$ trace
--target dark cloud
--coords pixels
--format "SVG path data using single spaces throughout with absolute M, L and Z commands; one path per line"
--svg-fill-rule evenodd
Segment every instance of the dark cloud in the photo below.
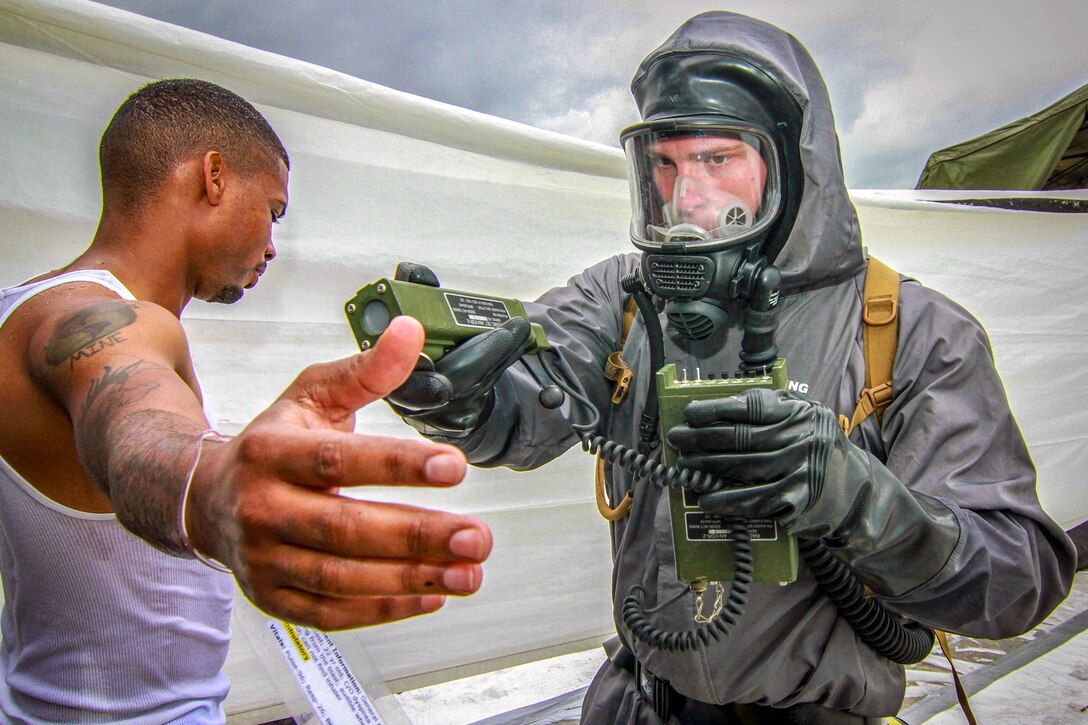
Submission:
M 615 146 L 619 129 L 636 119 L 626 85 L 640 60 L 686 18 L 716 6 L 709 0 L 415 0 L 398 4 L 350 0 L 104 0 L 106 4 L 325 67 L 409 93 Z M 793 0 L 734 0 L 729 7 L 766 19 L 794 33 L 812 52 L 828 83 L 842 142 L 847 183 L 856 188 L 911 188 L 929 154 L 1040 109 L 1087 81 L 1088 47 L 1080 37 L 1088 19 L 1088 3 L 1081 0 L 977 0 L 896 2 L 884 0 L 825 0 L 819 3 L 798 3 Z
M 107 0 L 105 4 L 272 52 L 304 60 L 409 93 L 527 123 L 583 98 L 614 69 L 583 66 L 580 36 L 587 26 L 596 28 L 603 12 L 591 2 L 497 2 L 490 0 L 443 2 L 436 0 L 391 4 L 357 2 L 353 0 L 250 0 L 175 2 L 171 0 Z

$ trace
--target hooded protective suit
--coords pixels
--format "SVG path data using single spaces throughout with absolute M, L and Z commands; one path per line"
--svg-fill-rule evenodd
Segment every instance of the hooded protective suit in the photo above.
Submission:
M 966 310 L 908 278 L 901 284 L 898 353 L 894 368 L 894 399 L 881 425 L 871 416 L 851 434 L 851 442 L 869 452 L 876 465 L 911 491 L 939 501 L 960 530 L 950 554 L 928 561 L 901 547 L 851 562 L 863 580 L 879 579 L 879 572 L 900 571 L 895 592 L 882 598 L 889 610 L 933 627 L 988 638 L 1011 636 L 1033 627 L 1067 594 L 1073 571 L 1073 550 L 1061 531 L 1039 507 L 1032 464 L 995 369 L 986 333 Z M 670 598 L 684 586 L 676 580 L 667 498 L 660 487 L 637 481 L 618 467 L 607 472 L 610 501 L 635 492 L 630 515 L 612 524 L 615 616 L 620 637 L 646 668 L 687 697 L 709 703 L 752 703 L 780 708 L 807 702 L 870 717 L 896 713 L 904 695 L 904 669 L 870 651 L 817 588 L 804 567 L 792 585 L 753 584 L 747 609 L 729 638 L 702 651 L 665 653 L 642 646 L 624 628 L 618 607 L 633 584 L 646 587 L 649 605 Z M 805 187 L 791 234 L 773 261 L 783 276 L 776 339 L 795 388 L 840 413 L 850 414 L 865 380 L 861 319 L 866 260 L 856 215 L 845 188 L 830 103 L 822 78 L 806 50 L 792 36 L 762 22 L 728 13 L 710 13 L 690 20 L 642 64 L 668 52 L 732 52 L 772 74 L 796 98 L 803 114 L 800 142 Z M 625 297 L 619 280 L 639 268 L 638 254 L 605 259 L 526 307 L 533 322 L 539 322 L 601 412 L 605 437 L 632 447 L 638 442 L 638 420 L 652 377 L 645 327 L 636 319 L 621 355 L 637 375 L 623 403 L 612 405 L 610 384 L 601 373 L 607 356 L 619 348 Z M 496 384 L 493 410 L 471 434 L 455 441 L 476 465 L 529 469 L 546 463 L 578 442 L 562 412 L 545 410 L 538 402 L 539 387 L 520 362 L 508 370 Z M 639 699 L 630 674 L 607 662 L 591 688 L 583 710 L 583 721 L 615 723 L 660 722 Z M 666 329 L 665 359 L 684 369 L 736 371 L 741 338 L 741 316 L 709 339 L 691 343 Z M 691 595 L 685 605 L 676 604 L 655 615 L 667 629 L 691 628 Z

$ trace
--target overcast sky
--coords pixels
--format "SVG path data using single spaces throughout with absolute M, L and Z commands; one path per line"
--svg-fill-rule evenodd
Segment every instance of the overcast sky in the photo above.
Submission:
M 620 129 L 638 118 L 627 87 L 638 62 L 688 17 L 708 9 L 728 9 L 760 17 L 793 33 L 812 52 L 828 84 L 842 144 L 847 183 L 852 188 L 913 188 L 929 153 L 1034 113 L 1088 82 L 1088 0 L 742 0 L 717 4 L 696 0 L 195 0 L 107 0 L 111 5 L 268 51 L 304 60 L 413 94 L 614 146 Z

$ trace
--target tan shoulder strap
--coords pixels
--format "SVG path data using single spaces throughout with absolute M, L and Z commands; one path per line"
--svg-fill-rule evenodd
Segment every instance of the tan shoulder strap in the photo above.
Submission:
M 611 402 L 617 405 L 622 402 L 633 379 L 633 372 L 622 359 L 621 354 L 623 346 L 625 345 L 637 311 L 637 305 L 633 296 L 628 298 L 623 314 L 622 329 L 619 344 L 621 349 L 611 353 L 607 359 L 604 369 L 605 377 L 615 383 Z
M 863 297 L 863 342 L 866 366 L 865 387 L 862 391 L 852 419 L 840 415 L 840 421 L 847 435 L 868 416 L 876 413 L 881 423 L 884 411 L 892 401 L 893 367 L 897 351 L 899 280 L 899 273 L 870 255 Z M 951 669 L 958 702 L 969 724 L 976 725 L 976 720 L 953 660 L 951 649 L 945 632 L 935 629 L 935 636 Z
M 605 460 L 598 454 L 595 473 L 595 495 L 597 507 L 601 516 L 609 521 L 615 521 L 627 515 L 633 502 L 632 492 L 628 492 L 625 496 L 615 507 L 611 507 L 607 499 L 605 472 Z
M 605 461 L 598 455 L 595 473 L 595 494 L 598 511 L 607 521 L 615 521 L 627 514 L 632 504 L 632 496 L 630 492 L 614 508 L 609 505 L 605 490 Z M 633 377 L 632 371 L 621 358 L 621 351 L 615 351 L 607 359 L 604 372 L 607 379 L 612 380 L 615 384 L 612 401 L 616 406 L 623 401 Z M 628 298 L 624 310 L 620 345 L 621 349 L 625 344 L 637 312 L 637 304 L 633 296 Z
M 840 416 L 840 422 L 847 435 L 871 414 L 876 413 L 882 424 L 883 413 L 892 400 L 893 367 L 897 349 L 899 282 L 899 273 L 870 255 L 864 288 L 863 311 L 863 342 L 866 365 L 865 387 L 862 391 L 852 417 Z
M 954 664 L 950 645 L 948 641 L 946 633 L 940 630 L 935 630 L 935 634 L 942 651 L 951 668 L 957 699 L 965 717 L 969 725 L 977 725 L 977 722 L 970 706 L 967 693 L 962 683 Z

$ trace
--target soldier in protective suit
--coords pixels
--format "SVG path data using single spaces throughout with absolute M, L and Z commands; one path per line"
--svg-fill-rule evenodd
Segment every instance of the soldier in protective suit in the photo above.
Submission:
M 699 506 L 712 513 L 774 518 L 791 535 L 823 541 L 895 615 L 945 630 L 994 639 L 1022 633 L 1043 619 L 1069 592 L 1075 561 L 1070 541 L 1038 505 L 1033 464 L 1008 405 L 983 328 L 956 303 L 908 278 L 901 282 L 894 397 L 881 422 L 871 416 L 846 436 L 836 414 L 852 411 L 865 379 L 861 305 L 867 262 L 854 209 L 847 195 L 827 90 L 813 61 L 799 41 L 776 27 L 742 16 L 716 11 L 692 18 L 643 61 L 631 85 L 643 120 L 621 134 L 631 171 L 634 253 L 605 260 L 525 306 L 601 414 L 602 435 L 635 449 L 643 406 L 655 372 L 643 318 L 636 319 L 621 354 L 636 375 L 624 400 L 615 406 L 601 368 L 623 338 L 624 279 L 636 275 L 653 294 L 664 333 L 664 360 L 686 370 L 732 371 L 758 351 L 745 344 L 745 315 L 766 323 L 752 303 L 766 284 L 779 290 L 760 299 L 778 309 L 775 341 L 797 392 L 763 390 L 687 406 L 685 424 L 666 432 L 681 465 L 744 484 L 702 496 Z M 746 610 L 728 637 L 703 649 L 668 652 L 646 645 L 624 623 L 620 605 L 633 586 L 642 586 L 651 605 L 667 602 L 687 586 L 677 581 L 666 494 L 663 489 L 611 464 L 606 477 L 611 501 L 634 496 L 629 515 L 613 522 L 614 606 L 619 640 L 589 689 L 581 718 L 590 723 L 731 722 L 862 723 L 895 714 L 904 697 L 904 669 L 867 647 L 803 569 L 791 585 L 754 583 Z M 568 420 L 572 407 L 547 410 L 538 401 L 541 385 L 517 356 L 529 329 L 518 320 L 466 342 L 440 360 L 436 372 L 418 372 L 388 401 L 423 434 L 456 443 L 476 465 L 529 469 L 545 464 L 579 441 Z M 677 630 L 692 626 L 692 594 L 655 614 L 662 626 Z

